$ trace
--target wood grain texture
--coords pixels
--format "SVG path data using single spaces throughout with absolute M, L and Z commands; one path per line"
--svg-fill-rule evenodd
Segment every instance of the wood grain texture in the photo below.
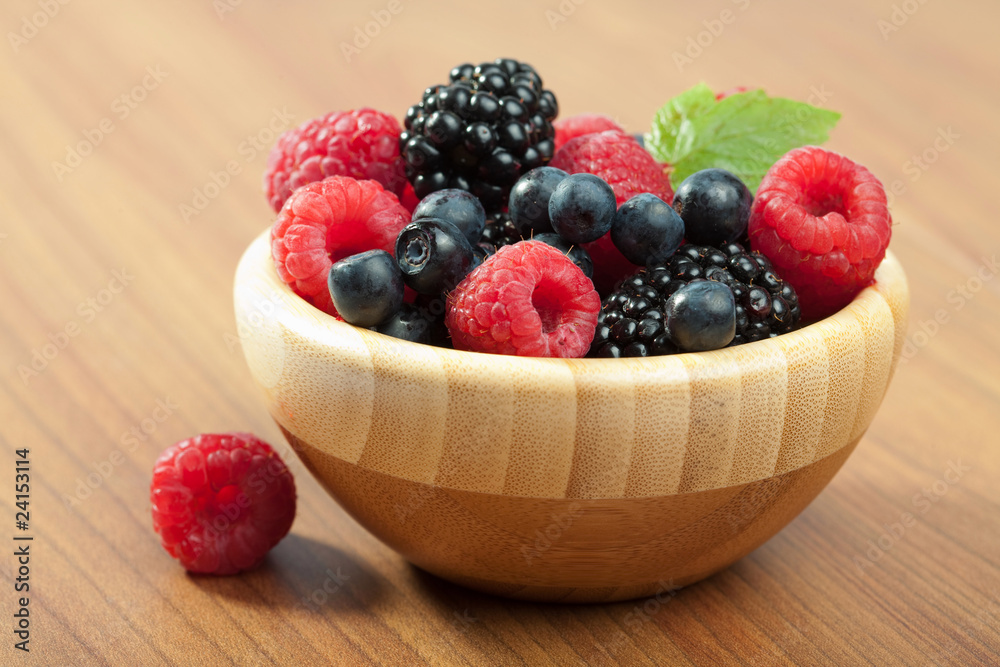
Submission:
M 409 2 L 349 61 L 342 51 L 388 3 L 118 2 L 71 0 L 35 30 L 25 27 L 43 10 L 36 0 L 13 0 L 0 6 L 0 429 L 0 468 L 11 471 L 16 448 L 32 448 L 32 663 L 55 665 L 327 664 L 446 665 L 996 665 L 1000 660 L 999 404 L 1000 244 L 994 193 L 1000 141 L 996 126 L 999 6 L 991 2 L 696 3 L 600 2 L 541 4 Z M 328 111 L 368 105 L 399 114 L 455 64 L 502 55 L 534 63 L 558 97 L 563 114 L 604 111 L 639 133 L 666 98 L 701 80 L 716 89 L 749 84 L 844 113 L 828 145 L 867 166 L 890 188 L 895 222 L 892 247 L 911 284 L 910 322 L 894 327 L 901 358 L 879 411 L 839 472 L 807 508 L 771 539 L 726 569 L 685 588 L 641 601 L 591 605 L 548 605 L 483 595 L 423 573 L 361 527 L 327 494 L 283 441 L 247 366 L 232 308 L 232 277 L 243 250 L 274 220 L 259 189 L 268 145 L 282 128 Z M 224 580 L 188 577 L 165 555 L 151 529 L 147 493 L 152 464 L 162 447 L 201 431 L 252 430 L 280 446 L 296 477 L 301 499 L 295 526 L 259 571 Z M 697 475 L 640 475 L 637 471 L 674 472 L 679 453 L 632 447 L 624 494 L 655 497 Z M 822 441 L 822 425 L 792 422 L 782 431 L 775 471 L 794 471 L 819 454 L 790 444 Z M 503 479 L 502 495 L 565 488 L 568 462 L 557 462 L 516 483 Z M 785 349 L 787 374 L 816 395 L 826 386 L 804 349 Z M 494 456 L 531 461 L 561 426 L 545 423 L 536 436 Z M 14 613 L 13 558 L 0 555 L 0 614 Z M 13 479 L 0 476 L 0 521 L 13 522 Z M 78 161 L 71 156 L 105 119 L 115 127 Z M 522 429 L 531 414 L 489 415 L 495 428 Z M 0 647 L 0 665 L 27 662 L 13 650 L 9 628 Z M 702 34 L 724 11 L 732 12 L 719 35 Z M 469 483 L 477 471 L 456 467 L 451 484 Z M 543 397 L 525 391 L 514 400 L 528 406 Z M 654 426 L 686 433 L 690 424 Z

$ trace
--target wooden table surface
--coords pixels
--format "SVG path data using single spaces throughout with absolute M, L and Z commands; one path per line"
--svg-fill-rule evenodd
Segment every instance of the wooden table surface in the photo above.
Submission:
M 611 664 L 1000 665 L 1000 416 L 1000 295 L 996 179 L 1000 4 L 993 2 L 766 3 L 744 0 L 703 3 L 551 2 L 534 4 L 410 2 L 321 3 L 226 0 L 128 4 L 96 0 L 15 0 L 0 8 L 5 44 L 0 50 L 0 470 L 1 533 L 0 664 L 255 664 Z M 232 276 L 242 249 L 274 220 L 259 184 L 274 133 L 330 110 L 370 106 L 399 114 L 458 62 L 490 59 L 505 54 L 532 62 L 559 97 L 563 115 L 598 110 L 641 132 L 666 98 L 702 80 L 719 90 L 746 83 L 844 112 L 828 146 L 865 164 L 895 191 L 893 249 L 908 271 L 912 300 L 909 347 L 867 436 L 830 485 L 788 528 L 734 566 L 661 602 L 654 600 L 591 606 L 532 605 L 476 594 L 417 571 L 355 524 L 317 485 L 297 460 L 290 461 L 301 497 L 294 529 L 257 572 L 225 579 L 189 577 L 164 553 L 150 525 L 148 487 L 152 463 L 165 446 L 199 432 L 249 430 L 281 443 L 244 364 L 232 307 Z M 30 528 L 15 531 L 15 450 L 30 449 Z M 16 649 L 12 618 L 24 594 L 30 598 L 30 656 Z M 15 593 L 16 547 L 30 544 L 30 592 Z

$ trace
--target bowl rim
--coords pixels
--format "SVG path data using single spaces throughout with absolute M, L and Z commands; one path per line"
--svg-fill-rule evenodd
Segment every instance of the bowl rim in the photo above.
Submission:
M 887 250 L 871 284 L 859 291 L 848 305 L 832 314 L 787 333 L 775 337 L 715 350 L 646 357 L 617 358 L 569 358 L 504 355 L 432 346 L 396 338 L 339 320 L 300 297 L 278 275 L 270 251 L 270 227 L 251 241 L 240 261 L 234 288 L 238 291 L 241 286 L 239 279 L 248 260 L 255 260 L 254 251 L 265 259 L 265 267 L 250 262 L 249 266 L 259 278 L 264 278 L 271 292 L 280 295 L 285 307 L 280 309 L 284 315 L 293 319 L 297 325 L 287 327 L 298 335 L 313 339 L 307 332 L 314 327 L 319 326 L 352 333 L 381 346 L 391 345 L 404 354 L 411 349 L 416 355 L 429 348 L 446 358 L 461 359 L 469 355 L 482 362 L 488 359 L 501 359 L 508 363 L 522 363 L 526 365 L 571 365 L 575 373 L 590 372 L 606 374 L 609 368 L 648 367 L 665 361 L 705 363 L 710 360 L 723 365 L 744 358 L 748 350 L 763 350 L 776 345 L 784 348 L 830 327 L 845 330 L 857 327 L 864 311 L 879 301 L 889 300 L 889 295 L 900 295 L 908 301 L 908 284 L 903 268 L 891 250 Z M 261 252 L 260 246 L 264 246 L 267 252 Z M 286 326 L 291 323 L 283 319 Z

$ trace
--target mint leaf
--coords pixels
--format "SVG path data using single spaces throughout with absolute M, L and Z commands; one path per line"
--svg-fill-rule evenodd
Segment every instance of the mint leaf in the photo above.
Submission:
M 701 83 L 675 97 L 665 104 L 656 114 L 646 144 L 653 156 L 659 161 L 674 165 L 679 158 L 690 152 L 695 136 L 692 130 L 692 119 L 699 117 L 716 105 L 714 92 L 705 84 Z
M 647 146 L 655 158 L 672 164 L 671 182 L 675 188 L 690 174 L 706 168 L 723 168 L 737 175 L 754 193 L 769 168 L 788 151 L 799 146 L 824 143 L 840 117 L 839 113 L 791 100 L 767 96 L 761 89 L 733 95 L 716 102 L 710 89 L 701 83 L 671 100 L 658 111 L 648 136 Z

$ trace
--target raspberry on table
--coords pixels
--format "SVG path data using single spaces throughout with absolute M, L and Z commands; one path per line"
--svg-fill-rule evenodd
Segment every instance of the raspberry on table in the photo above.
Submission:
M 593 338 L 601 301 L 591 282 L 571 259 L 555 248 L 540 241 L 528 240 L 500 248 L 467 276 L 449 296 L 446 321 L 455 349 L 535 357 L 582 357 L 587 351 Z
M 569 141 L 579 136 L 610 130 L 616 130 L 623 133 L 626 131 L 608 115 L 592 113 L 582 113 L 555 121 L 553 125 L 555 130 L 555 150 L 559 149 Z
M 355 110 L 334 112 L 310 120 L 280 136 L 270 153 L 264 177 L 264 189 L 269 202 L 277 213 L 294 190 L 306 184 L 336 175 L 347 176 L 360 180 L 375 180 L 402 201 L 407 198 L 407 182 L 404 171 L 404 163 L 399 151 L 399 138 L 402 128 L 395 117 L 368 107 Z M 408 196 L 413 199 L 412 190 Z
M 846 306 L 861 289 L 870 284 L 891 238 L 891 218 L 883 185 L 868 169 L 839 154 L 814 146 L 808 146 L 792 150 L 775 163 L 764 177 L 753 205 L 748 228 L 751 246 L 765 254 L 799 294 L 803 317 L 810 319 L 822 318 Z
M 573 138 L 557 151 L 549 165 L 571 174 L 585 172 L 598 176 L 612 186 L 619 206 L 636 194 L 650 192 L 666 202 L 672 201 L 673 195 L 666 166 L 656 161 L 633 137 L 615 129 Z M 628 261 L 614 245 L 608 233 L 595 241 L 584 245 L 595 263 L 594 283 L 601 295 L 609 293 L 616 283 L 636 271 L 637 266 Z
M 250 433 L 204 434 L 179 442 L 165 450 L 155 463 L 150 491 L 153 527 L 160 537 L 164 548 L 190 572 L 207 574 L 228 575 L 255 567 L 290 530 L 296 511 L 296 489 L 291 473 L 269 445 Z
M 284 204 L 271 231 L 271 253 L 279 277 L 303 298 L 331 315 L 337 316 L 327 285 L 328 273 L 333 263 L 348 256 L 379 248 L 392 254 L 399 231 L 410 221 L 410 215 L 393 194 L 384 190 L 377 181 L 360 181 L 344 176 L 334 176 L 323 180 L 310 183 L 296 190 Z

